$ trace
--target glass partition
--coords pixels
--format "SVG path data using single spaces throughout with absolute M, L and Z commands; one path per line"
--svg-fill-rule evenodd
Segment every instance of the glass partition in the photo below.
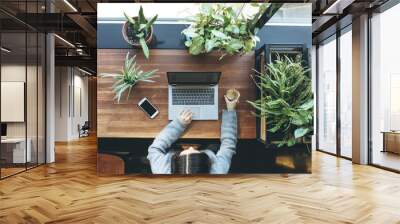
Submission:
M 25 104 L 26 92 L 26 80 L 27 71 L 26 60 L 27 56 L 26 47 L 26 34 L 23 30 L 22 32 L 2 32 L 1 37 L 2 54 L 1 61 L 1 121 L 3 127 L 1 143 L 1 172 L 2 178 L 26 170 L 26 162 L 30 162 L 31 152 L 27 146 L 26 132 L 27 133 Z
M 337 32 L 339 35 L 333 35 L 319 45 L 318 50 L 317 62 L 318 66 L 317 72 L 318 80 L 317 84 L 318 88 L 318 141 L 317 149 L 346 158 L 351 159 L 352 155 L 352 26 L 350 25 Z
M 337 95 L 336 84 L 337 80 L 336 79 L 336 36 L 334 36 L 319 45 L 318 52 L 318 94 L 318 131 L 318 144 L 317 149 L 336 154 L 336 136 L 337 131 L 336 118 L 336 99 Z
M 342 31 L 340 38 L 340 155 L 349 158 L 353 157 L 352 156 L 352 36 L 351 25 Z
M 39 13 L 43 11 L 44 1 L 30 1 L 27 6 L 27 1 L 1 1 L 0 7 L 14 13 L 8 13 L 0 12 L 0 45 L 1 49 L 0 66 L 0 88 L 1 92 L 0 103 L 1 136 L 0 153 L 0 179 L 26 170 L 35 167 L 39 164 L 45 163 L 45 63 L 46 57 L 45 46 L 46 42 L 44 34 L 20 20 L 28 13 Z

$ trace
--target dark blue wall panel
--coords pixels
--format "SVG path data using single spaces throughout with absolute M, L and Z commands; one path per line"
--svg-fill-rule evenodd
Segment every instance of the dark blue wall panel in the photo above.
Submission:
M 312 44 L 311 33 L 311 26 L 265 26 L 259 31 L 258 35 L 260 38 L 260 43 L 256 46 L 259 47 L 265 44 L 306 44 L 310 49 Z M 183 24 L 154 24 L 154 36 L 150 48 L 159 49 L 187 49 L 184 45 L 185 37 L 181 33 L 182 30 L 189 25 Z M 125 42 L 122 36 L 122 24 L 114 23 L 98 23 L 97 40 L 97 48 L 106 48 L 117 49 L 130 48 L 131 46 Z
M 266 26 L 260 30 L 258 34 L 260 38 L 260 43 L 258 43 L 257 48 L 265 44 L 301 44 L 305 45 L 309 48 L 313 47 L 312 46 L 312 26 Z

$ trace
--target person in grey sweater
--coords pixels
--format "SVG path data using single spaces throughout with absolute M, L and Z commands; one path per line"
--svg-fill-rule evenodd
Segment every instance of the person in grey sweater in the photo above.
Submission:
M 191 122 L 192 120 L 192 112 L 185 110 L 181 112 L 179 117 L 170 122 L 160 133 L 149 147 L 147 157 L 150 162 L 151 168 L 153 174 L 196 174 L 200 173 L 225 174 L 229 172 L 232 156 L 236 153 L 237 135 L 237 114 L 235 109 L 240 96 L 239 94 L 235 100 L 230 100 L 225 96 L 224 96 L 227 106 L 227 110 L 224 110 L 222 115 L 221 134 L 221 144 L 217 154 L 208 149 L 200 150 L 190 147 L 181 151 L 175 151 L 170 150 L 171 145 L 178 140 Z

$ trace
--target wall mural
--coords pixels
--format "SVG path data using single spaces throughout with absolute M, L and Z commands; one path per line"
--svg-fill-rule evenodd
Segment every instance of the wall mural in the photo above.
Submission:
M 311 141 L 313 133 L 313 95 L 308 51 L 311 47 L 311 4 L 228 3 L 214 4 L 182 3 L 165 4 L 155 3 L 98 3 L 98 100 L 98 175 L 116 175 L 137 173 L 190 175 L 198 174 L 259 173 L 311 173 Z M 309 24 L 289 24 L 293 19 L 284 16 L 299 15 L 298 11 L 304 12 L 300 17 L 309 18 Z

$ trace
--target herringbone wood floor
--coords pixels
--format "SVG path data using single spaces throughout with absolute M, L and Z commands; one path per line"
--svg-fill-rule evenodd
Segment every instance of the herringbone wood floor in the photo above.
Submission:
M 301 175 L 237 175 L 225 177 L 192 177 L 188 178 L 127 176 L 123 177 L 96 177 L 96 142 L 93 137 L 81 141 L 57 145 L 57 163 L 43 166 L 19 175 L 0 181 L 0 223 L 152 223 L 361 223 L 400 223 L 400 175 L 371 167 L 354 165 L 348 161 L 317 152 L 313 154 L 313 173 Z

